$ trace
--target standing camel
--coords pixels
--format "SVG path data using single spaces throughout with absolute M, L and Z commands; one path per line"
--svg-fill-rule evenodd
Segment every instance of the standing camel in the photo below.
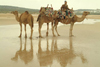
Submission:
M 81 22 L 85 19 L 88 14 L 90 14 L 90 12 L 84 11 L 82 17 L 78 17 L 77 15 L 74 15 L 73 18 L 64 19 L 56 18 L 55 21 L 54 27 L 58 36 L 59 36 L 59 34 L 57 30 L 58 21 L 59 22 L 60 22 L 64 24 L 70 24 L 70 31 L 69 36 L 73 36 L 72 33 L 73 27 L 75 22 Z M 54 30 L 53 29 L 53 31 L 54 31 Z
M 53 26 L 53 21 L 54 19 L 57 15 L 57 11 L 54 11 L 54 13 L 51 17 L 51 14 L 50 16 L 46 16 L 45 12 L 46 10 L 46 8 L 52 8 L 52 4 L 51 7 L 48 7 L 48 6 L 44 8 L 45 7 L 41 7 L 40 11 L 41 11 L 37 19 L 37 21 L 40 21 L 38 22 L 39 28 L 39 37 L 42 38 L 41 34 L 41 30 L 43 23 L 47 23 L 47 29 L 46 36 L 48 36 L 49 24 L 51 21 L 52 23 L 51 22 L 52 28 L 52 33 L 54 37 Z
M 31 31 L 30 40 L 32 37 L 33 32 L 33 28 L 34 22 L 33 24 L 34 19 L 32 15 L 27 12 L 29 11 L 26 11 L 19 16 L 18 13 L 18 11 L 12 11 L 11 13 L 15 15 L 16 20 L 19 22 L 20 26 L 20 33 L 19 37 L 21 37 L 22 33 L 22 22 L 24 24 L 25 28 L 25 38 L 27 38 L 26 28 L 26 24 L 29 24 L 30 28 L 31 26 Z

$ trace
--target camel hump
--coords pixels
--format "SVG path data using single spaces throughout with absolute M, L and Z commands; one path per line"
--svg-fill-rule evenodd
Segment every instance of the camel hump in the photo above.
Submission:
M 29 14 L 29 12 L 27 11 L 24 12 L 27 14 Z

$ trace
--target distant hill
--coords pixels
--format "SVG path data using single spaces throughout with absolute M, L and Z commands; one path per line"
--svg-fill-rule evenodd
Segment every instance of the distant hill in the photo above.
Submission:
M 80 15 L 82 15 L 83 11 L 87 11 L 91 13 L 88 15 L 100 15 L 100 9 L 76 9 L 78 10 L 74 10 L 75 14 Z
M 26 11 L 27 11 L 32 14 L 33 13 L 39 13 L 39 9 L 32 9 L 19 7 L 13 6 L 0 5 L 0 13 L 10 13 L 12 11 L 19 11 L 17 12 L 22 13 Z M 100 9 L 78 9 L 73 11 L 76 13 L 74 14 L 78 15 L 82 15 L 83 11 L 89 11 L 90 13 L 90 15 L 100 15 Z
M 78 10 L 74 10 L 77 11 L 94 11 L 96 9 L 76 9 Z
M 29 11 L 29 13 L 39 13 L 39 10 L 37 9 L 32 9 L 19 7 L 11 6 L 0 5 L 0 13 L 10 13 L 12 11 L 19 11 L 17 12 L 22 13 L 26 11 Z

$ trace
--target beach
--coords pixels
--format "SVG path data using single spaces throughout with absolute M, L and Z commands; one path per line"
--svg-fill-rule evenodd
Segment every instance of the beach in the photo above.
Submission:
M 60 36 L 53 37 L 51 28 L 50 26 L 49 33 L 48 37 L 46 37 L 46 24 L 44 24 L 41 31 L 43 38 L 38 38 L 38 25 L 36 21 L 38 14 L 36 15 L 33 14 L 34 18 L 34 22 L 35 24 L 34 28 L 33 35 L 32 39 L 29 39 L 30 33 L 30 28 L 27 24 L 27 32 L 28 38 L 24 38 L 25 33 L 24 32 L 24 27 L 23 25 L 22 38 L 18 38 L 20 31 L 20 27 L 18 23 L 15 19 L 14 15 L 10 14 L 0 14 L 0 67 L 100 67 L 100 40 L 99 42 L 100 38 L 100 17 L 99 17 L 100 15 L 91 15 L 87 16 L 87 19 L 79 24 L 77 22 L 74 26 L 73 31 L 73 37 L 69 37 L 69 33 L 70 25 L 65 25 L 59 24 L 58 29 L 58 33 L 59 31 Z M 56 32 L 55 33 L 56 35 Z
M 0 25 L 5 25 L 18 24 L 18 22 L 16 20 L 14 15 L 9 13 L 0 13 Z M 100 19 L 100 15 L 89 15 L 85 18 L 88 19 Z M 32 15 L 34 18 L 34 23 L 38 23 L 36 22 L 38 15 L 39 14 L 32 14 Z M 78 15 L 78 17 L 81 17 L 83 15 Z M 7 22 L 5 22 L 6 20 Z M 19 13 L 19 15 L 20 15 L 20 14 Z M 10 21 L 8 21 L 8 20 L 9 20 Z

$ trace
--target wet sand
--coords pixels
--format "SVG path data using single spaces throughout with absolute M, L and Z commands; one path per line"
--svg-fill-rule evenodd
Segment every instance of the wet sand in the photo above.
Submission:
M 42 34 L 44 38 L 37 38 L 38 34 L 38 32 L 36 31 L 33 32 L 33 39 L 30 40 L 29 38 L 30 34 L 30 29 L 31 28 L 27 27 L 27 33 L 28 37 L 26 40 L 24 37 L 24 30 L 23 28 L 23 33 L 22 38 L 18 38 L 19 32 L 19 26 L 18 24 L 10 25 L 1 25 L 0 28 L 0 67 L 100 67 L 100 40 L 100 30 L 99 32 L 100 26 L 100 22 L 98 22 L 94 24 L 75 24 L 73 31 L 74 37 L 69 37 L 69 25 L 62 25 L 58 27 L 58 31 L 61 36 L 53 37 L 52 36 L 52 32 L 50 28 L 49 32 L 49 36 L 47 38 L 45 35 L 46 31 L 44 30 L 42 30 Z M 38 28 L 34 28 L 35 31 Z M 9 21 L 10 19 L 6 20 Z M 1 20 L 4 21 L 5 23 L 5 20 Z M 46 28 L 45 26 L 44 28 Z

